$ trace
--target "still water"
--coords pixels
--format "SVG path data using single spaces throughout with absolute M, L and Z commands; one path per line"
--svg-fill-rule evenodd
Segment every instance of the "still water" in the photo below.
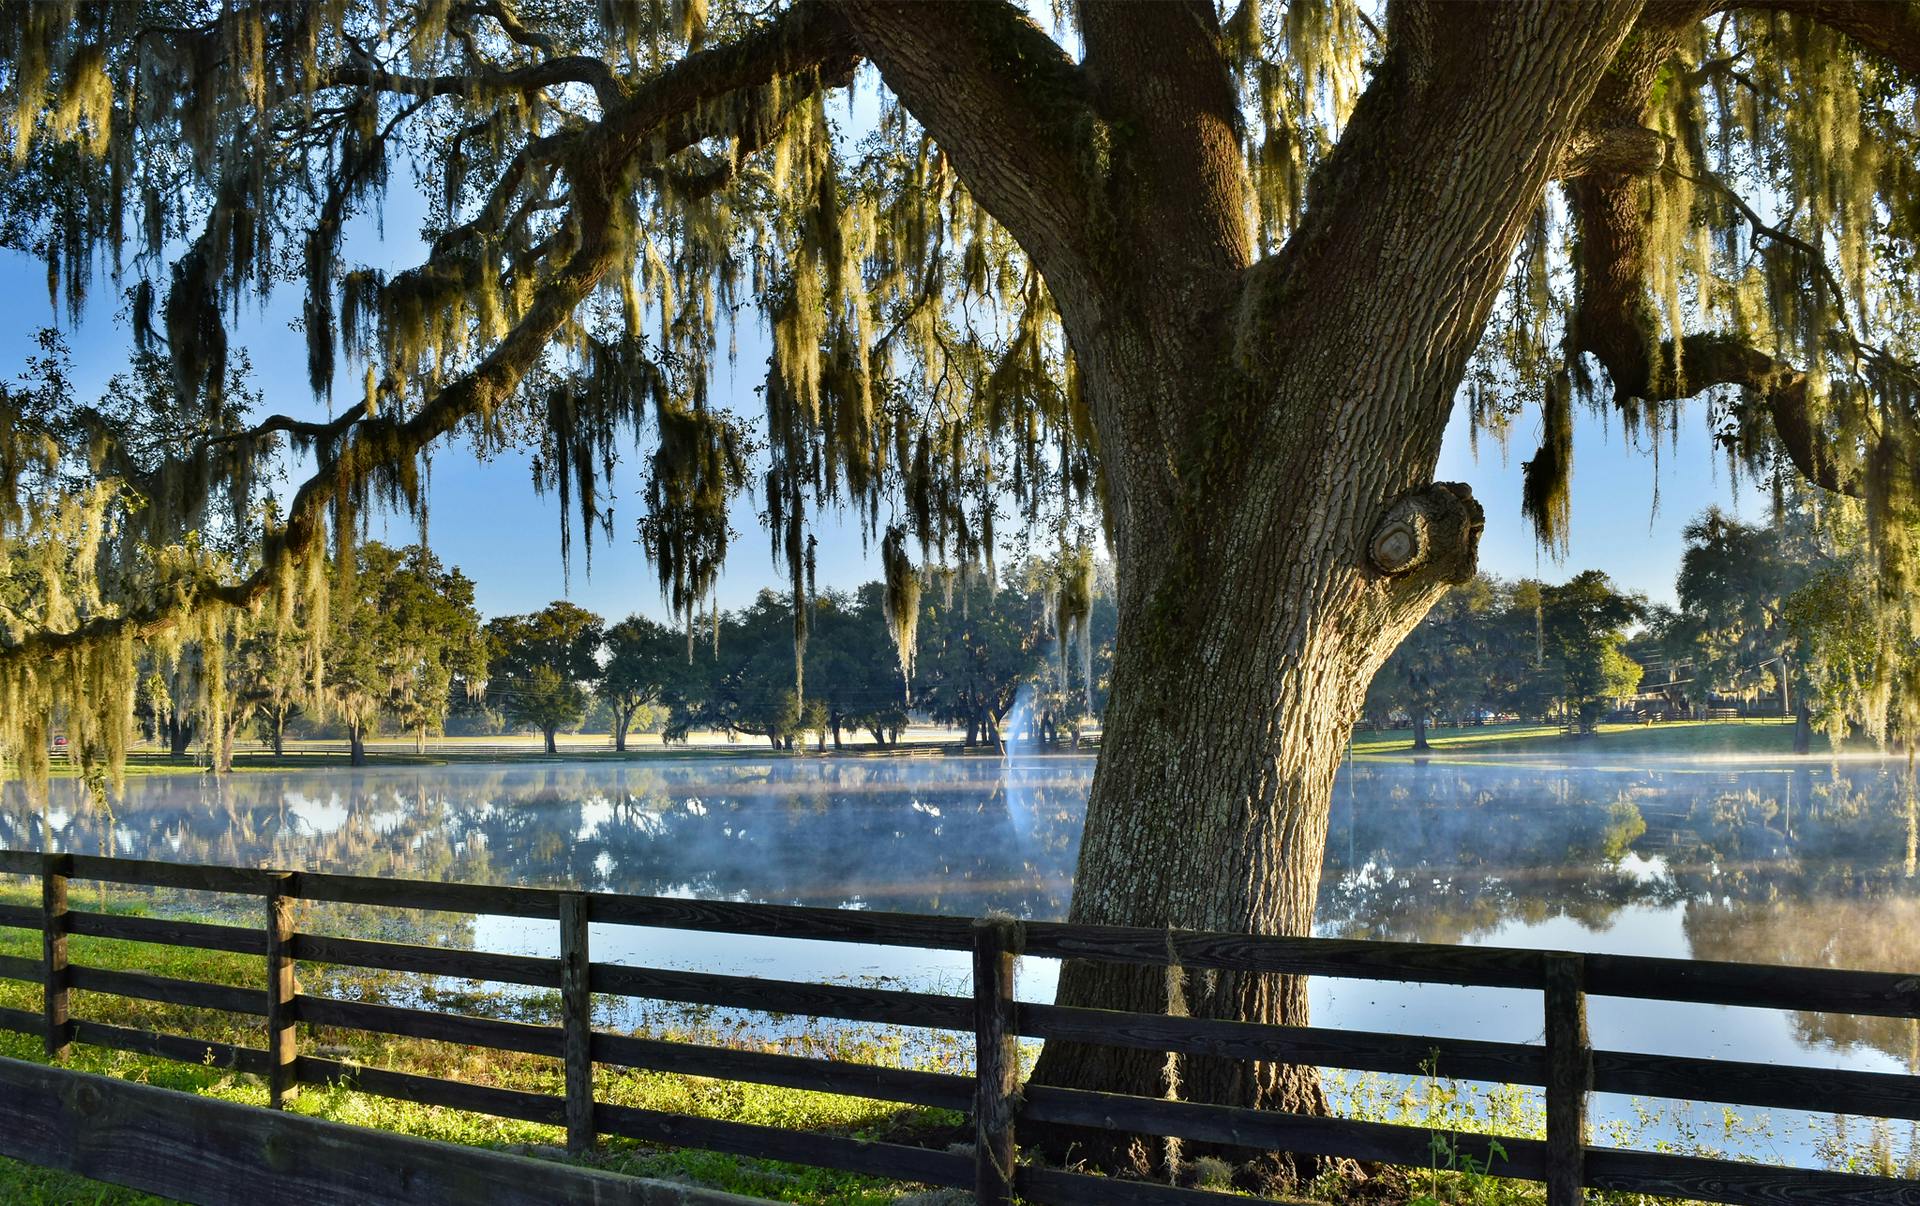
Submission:
M 1012 760 L 935 758 L 710 759 L 464 766 L 134 779 L 109 814 L 82 805 L 71 782 L 56 782 L 43 809 L 9 783 L 0 810 L 0 846 L 319 870 L 965 915 L 1001 910 L 1036 920 L 1065 917 L 1092 759 L 1055 756 Z M 1916 881 L 1916 816 L 1904 762 L 1638 760 L 1633 765 L 1506 759 L 1359 762 L 1337 784 L 1317 928 L 1322 935 L 1536 947 L 1879 970 L 1920 971 L 1920 882 Z M 1589 1019 L 1597 1047 L 1887 1071 L 1920 1070 L 1920 1022 L 1594 998 Z M 964 955 L 595 926 L 595 958 L 683 968 L 965 990 Z M 1435 1035 L 1539 1042 L 1538 994 L 1320 979 L 1312 990 L 1317 1024 Z M 432 939 L 520 953 L 553 954 L 550 926 L 507 919 L 451 921 Z M 1773 1137 L 1730 1146 L 1793 1162 L 1817 1157 L 1819 1125 L 1776 1115 Z M 1049 1000 L 1056 969 L 1031 958 L 1021 966 L 1020 996 Z M 1698 1117 L 1658 1122 L 1651 1134 L 1703 1124 Z M 377 930 L 383 923 L 362 910 L 347 924 Z M 1635 1107 L 1601 1101 L 1601 1113 L 1627 1118 Z

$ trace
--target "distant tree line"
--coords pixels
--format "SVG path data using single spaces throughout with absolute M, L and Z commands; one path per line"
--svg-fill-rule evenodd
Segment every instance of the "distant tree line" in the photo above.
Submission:
M 1427 727 L 1436 723 L 1472 723 L 1504 717 L 1527 719 L 1562 718 L 1586 732 L 1603 716 L 1611 700 L 1636 691 L 1643 669 L 1626 652 L 1630 628 L 1647 613 L 1645 601 L 1617 589 L 1600 571 L 1584 571 L 1557 585 L 1529 579 L 1507 582 L 1483 573 L 1449 591 L 1379 671 L 1369 689 L 1365 712 L 1376 725 L 1403 723 L 1413 728 L 1415 748 L 1425 748 Z
M 330 623 L 306 615 L 246 617 L 143 654 L 134 706 L 138 725 L 178 757 L 200 748 L 219 770 L 230 766 L 236 742 L 250 735 L 280 751 L 290 731 L 345 736 L 357 764 L 371 734 L 406 733 L 422 748 L 432 735 L 538 731 L 553 752 L 560 732 L 605 731 L 623 752 L 636 730 L 679 741 L 698 729 L 763 740 L 779 750 L 862 738 L 893 745 L 916 717 L 960 729 L 968 745 L 997 745 L 1011 737 L 1068 742 L 1104 707 L 1114 654 L 1115 616 L 1110 566 L 1068 556 L 1027 559 L 991 579 L 983 572 L 925 572 L 906 625 L 891 619 L 885 582 L 804 597 L 806 642 L 796 651 L 793 595 L 768 589 L 739 609 L 704 613 L 671 627 L 636 613 L 613 622 L 564 600 L 528 614 L 481 619 L 472 581 L 425 548 L 367 543 L 322 593 Z M 1687 526 L 1673 607 L 1622 590 L 1595 569 L 1556 583 L 1479 575 L 1450 591 L 1384 665 L 1366 695 L 1366 715 L 1375 726 L 1410 727 L 1420 749 L 1431 725 L 1554 719 L 1585 733 L 1610 714 L 1655 718 L 1704 715 L 1712 707 L 1796 717 L 1798 749 L 1809 749 L 1813 731 L 1899 740 L 1920 722 L 1904 710 L 1902 684 L 1920 684 L 1920 630 L 1878 598 L 1861 513 L 1789 496 L 1770 520 L 1751 524 L 1710 508 Z
M 1787 494 L 1767 521 L 1750 524 L 1711 507 L 1684 528 L 1685 544 L 1672 607 L 1620 590 L 1600 571 L 1583 571 L 1558 585 L 1530 579 L 1505 581 L 1483 574 L 1449 592 L 1385 664 L 1368 691 L 1365 713 L 1374 724 L 1411 726 L 1421 748 L 1429 725 L 1473 723 L 1497 717 L 1562 720 L 1584 732 L 1615 709 L 1643 718 L 1698 716 L 1720 707 L 1797 719 L 1796 748 L 1806 753 L 1813 732 L 1897 741 L 1920 725 L 1901 688 L 1920 685 L 1920 631 L 1913 610 L 1891 608 L 1879 597 L 1861 510 Z
M 387 731 L 410 735 L 420 749 L 432 735 L 538 731 L 552 753 L 562 732 L 605 731 L 622 752 L 637 729 L 681 741 L 696 729 L 762 739 L 779 750 L 814 741 L 837 748 L 859 734 L 892 745 L 915 717 L 958 728 L 968 745 L 995 745 L 1016 734 L 1046 743 L 1071 741 L 1104 705 L 1112 661 L 1115 610 L 1110 580 L 1086 561 L 1084 575 L 1063 560 L 1028 559 L 991 581 L 984 572 L 931 572 L 917 596 L 905 658 L 880 580 L 804 599 L 806 643 L 797 653 L 793 596 L 768 589 L 738 610 L 707 612 L 673 628 L 637 613 L 613 622 L 564 599 L 527 614 L 481 619 L 471 580 L 420 545 L 399 549 L 368 542 L 323 593 L 331 622 L 319 626 L 307 615 L 247 617 L 144 656 L 134 710 L 139 728 L 178 758 L 202 749 L 217 770 L 231 767 L 236 742 L 250 734 L 280 753 L 290 732 L 345 736 L 355 765 L 365 763 L 367 738 Z M 1062 604 L 1063 582 L 1084 579 L 1083 598 Z

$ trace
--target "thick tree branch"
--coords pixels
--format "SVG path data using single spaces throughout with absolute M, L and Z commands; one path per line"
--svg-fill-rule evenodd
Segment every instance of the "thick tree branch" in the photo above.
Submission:
M 1889 62 L 1913 78 L 1920 79 L 1920 6 L 1894 0 L 1731 0 L 1721 8 L 1784 13 L 1809 18 L 1848 37 L 1868 53 Z
M 422 98 L 453 96 L 471 98 L 505 92 L 529 92 L 565 84 L 581 84 L 593 90 L 603 110 L 615 106 L 626 91 L 605 61 L 587 56 L 563 56 L 509 69 L 477 69 L 434 76 L 416 76 L 389 72 L 370 62 L 337 66 L 321 81 L 320 88 L 357 87 Z
M 1587 176 L 1643 176 L 1658 170 L 1667 156 L 1667 139 L 1658 132 L 1635 124 L 1589 125 L 1583 123 L 1570 138 L 1554 171 L 1555 179 L 1567 181 Z
M 275 434 L 287 434 L 295 440 L 309 445 L 337 440 L 366 415 L 365 403 L 356 403 L 333 419 L 326 421 L 301 420 L 284 414 L 272 415 L 242 432 L 235 432 L 209 438 L 203 442 L 209 447 L 225 444 L 259 442 Z
M 1247 223 L 1246 183 L 1239 145 L 1239 109 L 1212 0 L 1167 0 L 1147 5 L 1118 0 L 1082 0 L 1080 11 L 1087 81 L 1100 114 L 1112 131 L 1112 168 L 1107 188 L 1119 220 L 1131 234 L 1126 243 L 1135 253 L 1179 264 L 1182 275 L 1237 271 L 1251 262 L 1252 242 Z
M 497 23 L 505 35 L 518 44 L 549 53 L 553 47 L 552 39 L 536 31 L 528 29 L 500 0 L 469 0 L 456 9 L 456 16 L 476 15 L 489 17 Z
M 1574 123 L 1640 7 L 1637 3 L 1454 7 L 1406 0 L 1389 10 L 1388 58 L 1360 102 L 1340 143 L 1312 181 L 1306 221 L 1283 249 L 1247 272 L 1237 335 L 1239 360 L 1258 375 L 1282 376 L 1288 365 L 1289 329 L 1346 330 L 1352 371 L 1369 380 L 1368 391 L 1402 395 L 1401 404 L 1430 409 L 1435 449 L 1459 374 L 1478 337 L 1523 222 L 1563 157 Z M 1410 338 L 1404 379 L 1370 336 L 1387 312 L 1421 316 L 1418 335 Z M 1283 427 L 1301 416 L 1273 416 Z
M 1702 334 L 1684 337 L 1680 345 L 1685 371 L 1684 385 L 1668 374 L 1666 387 L 1648 400 L 1673 402 L 1717 386 L 1737 386 L 1759 402 L 1783 452 L 1805 480 L 1831 493 L 1861 498 L 1865 485 L 1856 477 L 1845 477 L 1831 454 L 1809 405 L 1808 381 L 1804 372 L 1736 337 Z M 1663 346 L 1663 357 L 1671 361 L 1671 344 Z
M 1105 223 L 1098 218 L 1096 173 L 1091 162 L 1096 124 L 1080 69 L 1024 13 L 1002 0 L 961 0 L 933 5 L 894 0 L 845 0 L 840 4 L 862 52 L 880 71 L 888 86 L 952 159 L 971 192 L 1032 257 L 1065 307 L 1090 294 Z

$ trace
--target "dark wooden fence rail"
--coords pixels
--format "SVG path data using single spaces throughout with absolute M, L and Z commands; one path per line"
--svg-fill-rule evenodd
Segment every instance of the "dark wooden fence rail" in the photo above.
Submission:
M 0 906 L 0 925 L 41 931 L 43 958 L 0 957 L 0 976 L 44 985 L 43 1012 L 0 1008 L 0 1028 L 42 1035 L 52 1056 L 76 1041 L 266 1076 L 276 1106 L 303 1084 L 347 1083 L 363 1092 L 562 1127 L 575 1151 L 604 1134 L 974 1189 L 981 1202 L 1157 1204 L 1239 1201 L 1203 1191 L 1106 1179 L 1018 1162 L 1017 1125 L 1027 1122 L 1066 1124 L 1273 1150 L 1425 1166 L 1435 1138 L 1429 1129 L 1019 1084 L 1015 1040 L 1026 1037 L 1417 1076 L 1436 1066 L 1449 1078 L 1540 1087 L 1546 1096 L 1546 1140 L 1501 1137 L 1495 1174 L 1545 1182 L 1551 1206 L 1580 1202 L 1582 1187 L 1756 1206 L 1796 1203 L 1920 1206 L 1920 1181 L 1610 1148 L 1588 1142 L 1587 1101 L 1593 1091 L 1920 1120 L 1920 1077 L 1593 1050 L 1585 1029 L 1587 995 L 1920 1018 L 1920 976 L 1442 945 L 1236 935 L 732 903 L 0 851 L 0 872 L 39 877 L 43 907 Z M 1011 985 L 1019 955 L 1518 989 L 1540 993 L 1544 1043 L 1528 1044 L 1255 1024 L 1015 1002 Z M 974 971 L 971 997 L 625 966 L 590 960 L 589 922 L 971 952 Z M 589 1006 L 593 993 L 975 1033 L 976 1075 L 965 1076 L 662 1041 L 593 1030 Z M 977 1136 L 972 1155 L 671 1114 L 595 1101 L 594 1063 L 816 1090 L 970 1112 Z M 291 904 L 299 899 L 547 919 L 558 927 L 560 958 L 519 956 L 297 933 Z M 565 1068 L 563 1096 L 493 1088 L 299 1054 L 296 1022 L 550 1056 Z M 300 962 L 451 976 L 560 990 L 562 1024 L 545 1026 L 306 995 L 293 976 Z M 89 967 L 68 957 L 75 934 L 263 956 L 263 988 L 249 989 Z M 263 902 L 259 929 L 73 910 L 66 889 L 72 879 L 254 895 Z M 259 1016 L 264 1046 L 255 1048 L 105 1025 L 71 1013 L 74 989 Z M 1460 1154 L 1489 1161 L 1487 1137 L 1453 1136 Z

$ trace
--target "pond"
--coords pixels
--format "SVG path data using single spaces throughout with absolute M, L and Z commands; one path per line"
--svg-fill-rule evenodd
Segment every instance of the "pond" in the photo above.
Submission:
M 0 807 L 0 846 L 377 874 L 964 915 L 1000 910 L 1036 920 L 1065 917 L 1092 759 L 1036 756 L 1007 761 L 983 758 L 650 759 L 636 762 L 535 763 L 134 778 L 109 815 L 84 806 L 72 781 L 56 781 L 44 809 L 10 783 Z M 1916 883 L 1916 811 L 1903 762 L 1637 760 L 1485 758 L 1363 761 L 1344 770 L 1336 788 L 1317 932 L 1331 936 L 1487 944 L 1881 970 L 1920 970 L 1920 883 Z M 1594 998 L 1589 1011 L 1596 1046 L 1891 1072 L 1920 1069 L 1920 1022 Z M 595 926 L 596 959 L 804 979 L 846 979 L 965 991 L 964 955 Z M 1317 1024 L 1460 1037 L 1540 1041 L 1538 994 L 1319 979 L 1312 990 Z M 1769 1137 L 1722 1134 L 1722 1147 L 1815 1162 L 1844 1124 L 1774 1112 Z M 431 938 L 520 953 L 553 954 L 551 926 L 489 917 Z M 1717 1107 L 1638 1121 L 1643 1139 L 1724 1127 Z M 1032 958 L 1021 965 L 1020 996 L 1050 999 L 1055 968 Z M 1601 1100 L 1598 1112 L 1617 1121 L 1639 1118 L 1639 1105 Z M 379 928 L 362 910 L 351 924 Z

